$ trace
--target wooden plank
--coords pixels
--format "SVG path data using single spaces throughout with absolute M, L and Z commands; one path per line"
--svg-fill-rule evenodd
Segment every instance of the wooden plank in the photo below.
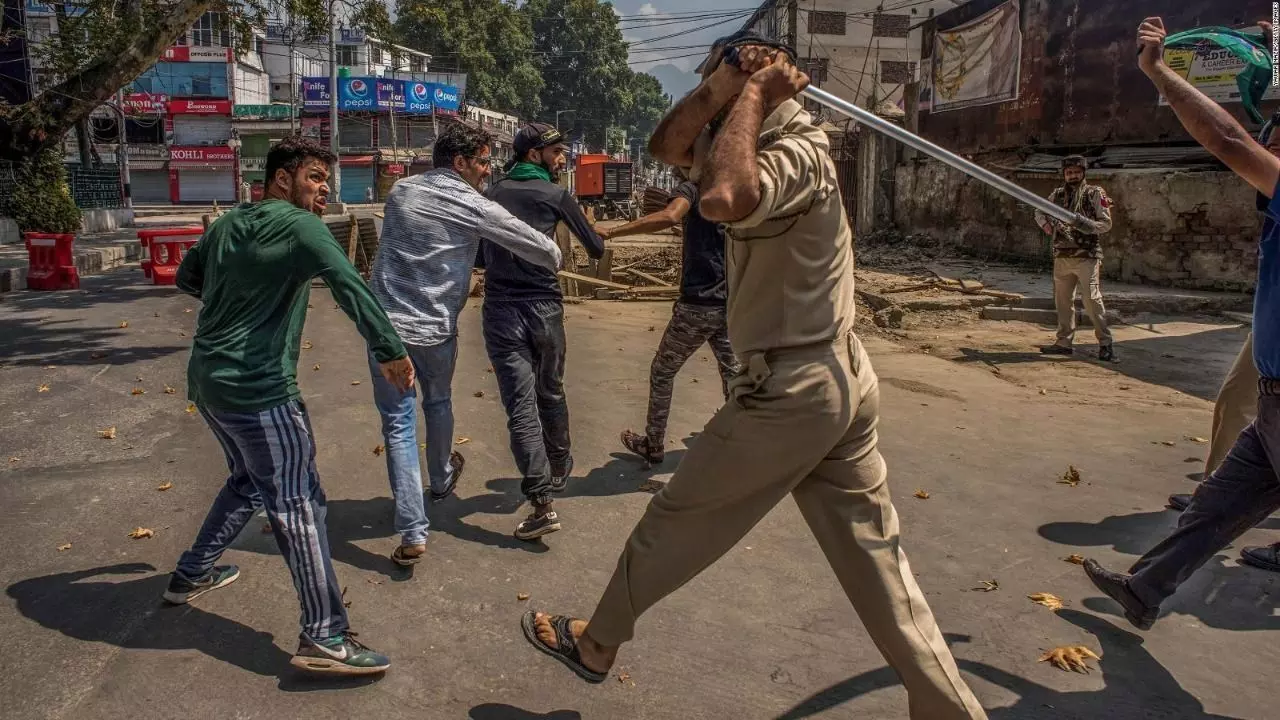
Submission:
M 645 287 L 633 286 L 628 288 L 628 292 L 633 294 L 644 295 L 669 293 L 678 294 L 679 290 L 678 286 L 665 285 L 657 287 Z
M 348 232 L 348 259 L 354 265 L 356 256 L 356 252 L 359 242 L 359 238 L 358 221 L 354 213 L 349 215 L 350 225 Z
M 572 267 L 574 262 L 570 234 L 567 226 L 562 223 L 557 223 L 555 230 L 555 238 L 562 255 L 561 269 Z M 566 277 L 562 274 L 560 279 L 562 293 L 569 296 L 578 296 L 578 288 L 576 280 Z
M 656 285 L 670 287 L 669 283 L 655 276 L 633 269 L 628 269 L 626 272 Z
M 563 270 L 557 274 L 564 281 L 570 281 L 595 286 L 621 290 L 633 290 L 632 286 L 624 284 Z
M 612 261 L 613 253 L 612 249 L 606 248 L 597 262 L 595 277 L 601 279 L 611 280 L 613 272 L 612 267 Z

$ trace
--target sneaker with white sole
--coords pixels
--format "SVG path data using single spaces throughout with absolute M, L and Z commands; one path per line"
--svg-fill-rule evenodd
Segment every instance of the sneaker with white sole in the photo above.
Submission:
M 300 636 L 298 650 L 290 661 L 293 666 L 311 672 L 329 674 L 362 675 L 384 672 L 391 666 L 388 658 L 355 640 L 355 632 L 347 632 L 338 636 L 320 641 L 313 640 L 304 634 Z
M 517 539 L 526 541 L 532 540 L 558 531 L 562 528 L 554 511 L 549 511 L 543 514 L 531 513 L 525 520 L 520 523 L 513 534 Z
M 166 602 L 177 605 L 185 604 L 205 593 L 229 585 L 239 577 L 239 568 L 234 565 L 215 566 L 203 577 L 195 581 L 189 580 L 175 572 L 171 574 L 171 579 L 163 597 Z

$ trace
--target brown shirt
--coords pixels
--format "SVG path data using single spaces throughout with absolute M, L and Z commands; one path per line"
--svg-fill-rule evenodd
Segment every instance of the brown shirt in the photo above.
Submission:
M 1044 213 L 1036 212 L 1036 221 L 1051 237 L 1055 258 L 1103 258 L 1099 236 L 1110 231 L 1112 227 L 1112 203 L 1105 190 L 1096 185 L 1084 184 L 1078 187 L 1062 186 L 1055 189 L 1049 198 L 1051 202 L 1081 215 L 1094 222 L 1091 229 L 1077 229 L 1049 219 Z
M 726 242 L 728 332 L 733 350 L 741 356 L 761 351 L 830 342 L 847 334 L 853 327 L 855 313 L 853 235 L 844 211 L 826 134 L 813 125 L 809 114 L 795 101 L 787 101 L 763 121 L 757 155 L 762 200 L 746 218 L 727 225 Z

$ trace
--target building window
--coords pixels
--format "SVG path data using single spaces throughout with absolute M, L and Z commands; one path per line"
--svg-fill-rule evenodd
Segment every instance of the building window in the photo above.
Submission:
M 808 15 L 808 30 L 811 34 L 820 35 L 846 35 L 847 20 L 846 22 L 846 12 L 825 11 L 810 11 Z
M 419 55 L 411 55 L 409 59 L 409 68 L 411 72 L 419 73 L 424 71 L 423 57 Z
M 28 26 L 27 33 L 28 42 L 32 44 L 40 44 L 51 38 L 53 34 L 53 18 L 49 17 L 28 17 L 27 22 Z
M 341 66 L 351 67 L 357 65 L 357 46 L 341 45 L 336 47 L 337 53 L 337 63 Z
M 255 51 L 259 57 L 260 63 L 265 57 L 265 47 L 263 38 L 257 37 L 255 40 Z
M 904 39 L 909 38 L 911 15 L 876 13 L 872 17 L 873 37 L 899 38 Z
M 191 45 L 196 46 L 216 46 L 227 47 L 231 46 L 229 27 L 224 23 L 219 13 L 207 12 L 198 19 L 191 32 Z
M 383 51 L 381 47 L 374 44 L 369 44 L 370 62 L 371 65 L 379 66 L 383 64 Z
M 917 64 L 913 62 L 881 60 L 880 65 L 880 82 L 888 84 L 907 84 L 915 81 Z
M 803 58 L 799 60 L 799 68 L 809 76 L 811 81 L 816 85 L 820 86 L 828 79 L 829 63 L 829 58 Z

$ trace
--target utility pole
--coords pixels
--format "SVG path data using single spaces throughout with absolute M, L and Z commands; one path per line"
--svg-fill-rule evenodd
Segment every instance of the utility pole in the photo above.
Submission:
M 336 40 L 337 29 L 334 8 L 334 0 L 328 0 L 329 24 L 329 83 L 330 105 L 329 109 L 330 125 L 330 150 L 336 157 L 339 151 L 338 128 L 338 80 Z M 331 182 L 332 194 L 337 202 L 341 202 L 341 173 L 339 160 L 332 169 Z
M 118 137 L 117 160 L 121 169 L 123 186 L 124 201 L 126 209 L 132 210 L 133 206 L 128 148 L 126 128 L 126 117 L 124 112 L 123 89 L 117 92 L 114 108 L 118 115 Z
M 289 53 L 288 64 L 289 70 L 288 74 L 289 80 L 290 135 L 296 135 L 298 131 L 297 124 L 297 83 L 295 66 L 296 46 L 296 34 L 294 24 L 294 17 L 291 9 L 288 14 L 288 21 L 284 31 L 288 33 L 288 43 Z

